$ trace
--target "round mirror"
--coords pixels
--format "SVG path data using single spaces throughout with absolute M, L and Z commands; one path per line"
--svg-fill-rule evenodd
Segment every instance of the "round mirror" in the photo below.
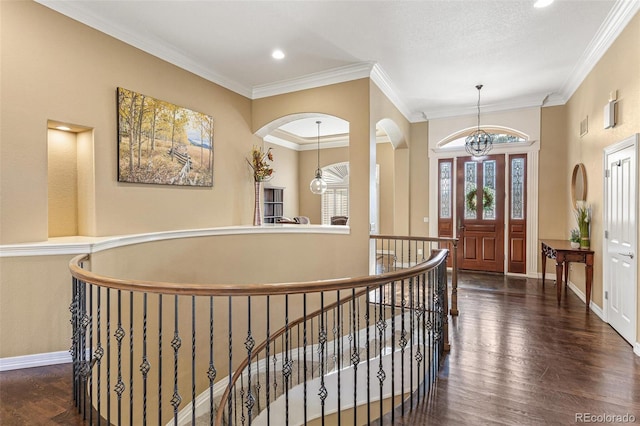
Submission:
M 576 203 L 579 201 L 586 201 L 587 193 L 587 183 L 586 170 L 584 164 L 580 163 L 576 164 L 573 170 L 571 184 L 571 190 L 572 204 L 573 208 L 576 208 Z

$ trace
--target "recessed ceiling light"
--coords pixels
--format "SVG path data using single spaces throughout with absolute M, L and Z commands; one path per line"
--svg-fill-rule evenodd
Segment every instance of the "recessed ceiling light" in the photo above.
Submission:
M 538 0 L 534 3 L 534 7 L 537 8 L 543 8 L 548 6 L 553 3 L 554 0 Z
M 284 58 L 285 56 L 284 52 L 282 50 L 278 49 L 277 49 L 272 52 L 272 57 L 275 59 L 279 60 Z
M 64 131 L 70 131 L 71 129 L 70 127 L 64 126 L 57 126 L 56 129 Z

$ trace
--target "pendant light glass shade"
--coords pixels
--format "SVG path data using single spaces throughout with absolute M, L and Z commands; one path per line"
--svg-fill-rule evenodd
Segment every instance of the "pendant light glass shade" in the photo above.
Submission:
M 320 127 L 321 121 L 315 121 L 318 127 L 317 146 L 317 168 L 315 173 L 315 177 L 310 183 L 310 189 L 312 193 L 320 195 L 327 191 L 327 184 L 322 178 L 322 171 L 320 168 L 319 156 L 320 150 L 319 144 L 320 142 Z

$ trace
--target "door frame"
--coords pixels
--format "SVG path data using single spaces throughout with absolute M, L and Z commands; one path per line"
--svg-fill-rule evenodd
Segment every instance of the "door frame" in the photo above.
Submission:
M 526 230 L 526 274 L 508 273 L 508 256 L 505 254 L 505 275 L 526 276 L 532 278 L 541 278 L 538 269 L 539 258 L 538 221 L 538 210 L 539 156 L 540 144 L 538 140 L 521 143 L 494 145 L 489 154 L 505 154 L 505 168 L 512 154 L 526 154 L 527 167 L 526 172 L 526 189 L 527 193 L 526 214 L 527 219 Z M 457 170 L 457 158 L 469 156 L 464 149 L 454 149 L 438 148 L 429 150 L 429 182 L 439 182 L 439 173 L 438 160 L 444 158 L 454 158 L 454 174 Z M 429 221 L 429 235 L 437 235 L 438 215 L 438 190 L 429 190 L 429 217 L 434 219 Z M 505 231 L 505 248 L 508 247 L 508 233 Z M 505 198 L 505 210 L 509 204 L 508 193 Z M 454 220 L 454 237 L 457 237 L 456 228 Z M 453 200 L 457 196 L 454 185 Z M 505 222 L 508 218 L 508 212 L 505 211 Z
M 636 162 L 636 176 L 634 182 L 636 194 L 638 187 L 638 158 L 640 138 L 640 134 L 637 133 L 621 141 L 605 147 L 603 151 L 603 204 L 603 227 L 602 244 L 603 261 L 602 259 L 603 271 L 602 275 L 603 289 L 602 297 L 603 305 L 603 320 L 609 324 L 609 311 L 608 302 L 605 296 L 611 289 L 611 284 L 608 279 L 609 267 L 604 255 L 608 251 L 607 238 L 605 237 L 606 227 L 608 223 L 607 210 L 607 199 L 608 193 L 607 176 L 608 156 L 619 151 L 631 147 L 635 148 L 633 156 Z M 634 344 L 634 352 L 640 356 L 640 345 L 637 334 L 638 330 L 637 325 L 639 308 L 638 305 L 638 296 L 640 292 L 638 281 L 638 262 L 636 259 L 636 267 L 633 272 L 635 284 L 635 317 L 632 323 Z M 633 252 L 638 256 L 638 225 L 639 201 L 637 195 L 634 210 L 634 215 L 636 219 L 634 232 L 636 237 Z

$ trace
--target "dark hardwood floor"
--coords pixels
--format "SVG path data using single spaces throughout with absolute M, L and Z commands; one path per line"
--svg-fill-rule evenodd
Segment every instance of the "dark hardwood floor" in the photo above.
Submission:
M 540 280 L 509 277 L 498 275 L 462 273 L 458 296 L 460 315 L 450 323 L 451 352 L 446 358 L 437 383 L 428 400 L 415 407 L 412 413 L 396 423 L 406 425 L 560 425 L 577 424 L 576 414 L 581 413 L 635 416 L 635 423 L 640 423 L 640 358 L 633 353 L 632 347 L 607 324 L 602 322 L 593 312 L 586 314 L 583 302 L 570 290 L 564 291 L 560 306 L 556 300 L 556 289 L 552 280 L 543 290 Z
M 499 275 L 463 273 L 458 294 L 460 316 L 450 322 L 451 352 L 447 355 L 438 381 L 428 399 L 417 405 L 409 415 L 394 422 L 399 425 L 559 425 L 576 424 L 576 413 L 589 413 L 593 415 L 634 415 L 636 423 L 640 423 L 640 358 L 634 354 L 630 345 L 593 313 L 585 314 L 584 305 L 571 291 L 564 293 L 561 305 L 557 305 L 554 284 L 548 282 L 543 290 L 539 280 L 509 277 Z M 67 364 L 0 373 L 0 425 L 80 425 L 82 420 L 75 415 L 71 398 L 71 365 Z

